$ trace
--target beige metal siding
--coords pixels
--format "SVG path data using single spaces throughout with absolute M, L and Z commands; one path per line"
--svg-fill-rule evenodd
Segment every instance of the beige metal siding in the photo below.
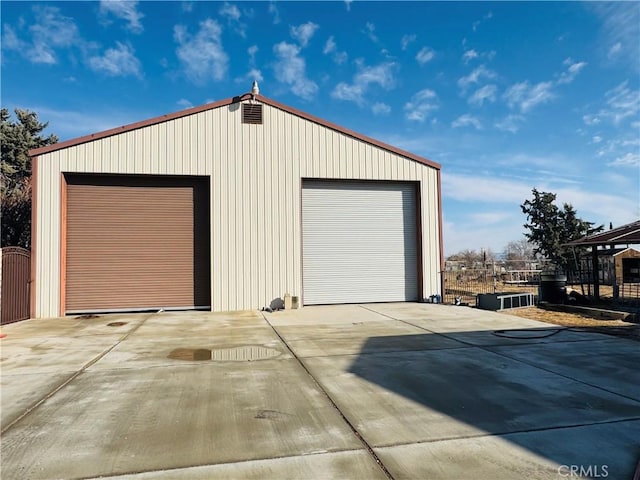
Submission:
M 264 125 L 241 124 L 241 110 L 237 104 L 221 107 L 41 155 L 39 159 L 38 186 L 36 281 L 36 316 L 57 316 L 60 312 L 60 180 L 62 172 L 179 175 L 210 175 L 211 209 L 211 259 L 212 308 L 217 311 L 260 308 L 286 292 L 299 296 L 302 290 L 301 263 L 301 178 L 322 178 L 418 181 L 421 191 L 423 298 L 439 292 L 439 248 L 437 170 L 266 104 L 263 108 Z

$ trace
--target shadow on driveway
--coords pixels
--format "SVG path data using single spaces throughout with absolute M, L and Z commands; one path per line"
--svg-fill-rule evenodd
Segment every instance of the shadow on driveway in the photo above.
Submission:
M 441 478 L 427 467 L 411 470 L 406 464 L 409 449 L 405 449 L 402 461 L 394 462 L 394 451 L 412 443 L 416 462 L 451 462 L 458 457 L 463 440 L 496 435 L 514 446 L 544 460 L 549 474 L 549 462 L 558 466 L 576 466 L 584 474 L 620 479 L 632 479 L 640 456 L 640 353 L 635 342 L 604 337 L 589 341 L 561 341 L 534 343 L 514 339 L 515 345 L 507 345 L 502 338 L 490 345 L 487 332 L 449 332 L 446 336 L 467 344 L 469 348 L 412 351 L 410 346 L 424 343 L 425 334 L 369 338 L 350 365 L 344 365 L 345 370 L 361 380 L 332 378 L 333 388 L 352 388 L 351 399 L 361 396 L 367 401 L 355 407 L 345 404 L 340 406 L 372 447 L 381 453 L 394 476 L 409 472 Z M 527 338 L 537 332 L 512 330 L 511 335 Z M 406 346 L 405 351 L 379 352 L 390 345 Z M 441 448 L 451 440 L 451 449 Z

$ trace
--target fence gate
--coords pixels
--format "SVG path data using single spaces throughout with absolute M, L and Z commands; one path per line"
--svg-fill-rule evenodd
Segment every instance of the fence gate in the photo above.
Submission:
M 0 323 L 4 324 L 26 319 L 30 316 L 30 251 L 20 247 L 6 247 L 1 249 L 1 273 L 0 271 L 1 285 L 0 302 L 1 304 Z

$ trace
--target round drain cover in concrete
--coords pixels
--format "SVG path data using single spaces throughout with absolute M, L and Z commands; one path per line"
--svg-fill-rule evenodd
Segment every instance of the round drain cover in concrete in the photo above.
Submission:
M 281 352 L 275 349 L 262 346 L 253 346 L 242 346 L 220 349 L 214 349 L 211 351 L 212 355 L 211 359 L 215 361 L 252 361 L 269 359 L 281 355 Z

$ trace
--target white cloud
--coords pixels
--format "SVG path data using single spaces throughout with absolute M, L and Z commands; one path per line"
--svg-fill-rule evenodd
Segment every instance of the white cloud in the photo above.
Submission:
M 512 216 L 509 212 L 503 211 L 485 211 L 487 212 L 474 213 L 469 215 L 471 219 L 475 224 L 482 225 L 494 225 L 504 221 L 511 218 Z
M 442 177 L 443 196 L 460 201 L 466 201 L 488 203 L 506 203 L 518 205 L 529 195 L 531 188 L 529 184 L 508 179 L 504 179 L 497 177 L 473 175 L 467 175 L 443 172 Z
M 387 62 L 374 66 L 365 66 L 362 62 L 358 62 L 359 71 L 354 75 L 352 84 L 341 82 L 336 86 L 331 95 L 335 98 L 348 101 L 352 101 L 362 106 L 365 102 L 365 95 L 371 85 L 378 85 L 387 90 L 392 89 L 395 85 L 395 81 L 394 72 L 396 68 L 396 64 L 392 62 Z
M 615 224 L 622 224 L 630 222 L 640 214 L 637 198 L 622 193 L 618 195 L 594 191 L 593 188 L 579 184 L 567 186 L 557 182 L 555 178 L 551 176 L 544 180 L 531 179 L 523 181 L 476 174 L 471 175 L 443 172 L 442 176 L 443 196 L 458 201 L 476 205 L 484 203 L 501 204 L 510 209 L 514 208 L 519 210 L 518 205 L 531 196 L 531 191 L 534 187 L 541 191 L 553 192 L 557 194 L 556 204 L 569 203 L 578 211 L 579 216 L 599 224 L 611 221 Z
M 367 22 L 366 25 L 365 32 L 364 32 L 369 38 L 371 40 L 375 43 L 379 42 L 378 41 L 378 37 L 375 34 L 375 26 L 372 22 Z
M 638 38 L 640 38 L 640 10 L 636 2 L 589 2 L 585 4 L 598 16 L 602 23 L 601 32 L 602 38 L 601 42 L 610 60 L 624 61 L 636 72 L 640 71 L 640 62 L 638 62 Z
M 551 101 L 555 96 L 552 91 L 552 82 L 543 82 L 533 85 L 529 85 L 528 81 L 524 81 L 513 85 L 507 90 L 503 96 L 510 108 L 519 108 L 524 114 L 536 106 Z
M 478 54 L 474 49 L 465 51 L 462 58 L 464 63 L 466 64 L 473 59 L 478 58 Z
M 473 22 L 472 27 L 473 31 L 476 32 L 479 25 L 485 21 L 491 19 L 493 16 L 492 12 L 489 12 L 482 17 L 482 20 L 480 20 Z
M 82 47 L 87 44 L 81 39 L 76 25 L 72 18 L 63 16 L 58 8 L 46 6 L 34 6 L 32 10 L 36 20 L 28 28 L 31 39 L 27 41 L 20 39 L 18 34 L 11 26 L 5 25 L 2 37 L 3 49 L 16 50 L 30 62 L 52 65 L 58 63 L 57 50 L 73 47 Z
M 297 26 L 291 26 L 290 31 L 291 35 L 303 48 L 306 47 L 309 41 L 313 36 L 319 27 L 318 25 L 312 22 L 308 22 Z
M 425 46 L 420 50 L 416 56 L 416 60 L 417 60 L 419 64 L 423 65 L 428 62 L 432 60 L 435 56 L 435 52 L 434 50 L 430 48 Z
M 408 48 L 409 44 L 415 41 L 416 39 L 416 35 L 414 34 L 408 35 L 404 34 L 401 40 L 402 51 L 403 50 L 404 51 Z
M 605 93 L 605 102 L 606 106 L 594 114 L 587 114 L 582 117 L 585 124 L 589 126 L 594 126 L 599 124 L 604 120 L 610 120 L 614 125 L 619 126 L 625 119 L 632 119 L 631 126 L 637 128 L 637 118 L 640 113 L 640 89 L 636 90 L 629 89 L 629 81 L 625 81 Z
M 584 123 L 589 126 L 597 125 L 601 122 L 600 118 L 596 115 L 584 115 L 583 118 Z
M 606 166 L 623 167 L 634 167 L 639 175 L 640 171 L 637 167 L 640 166 L 640 137 L 637 136 L 637 131 L 625 136 L 621 135 L 609 141 L 592 142 L 598 144 L 597 156 L 606 159 Z
M 251 68 L 247 75 L 247 76 L 250 80 L 254 80 L 260 82 L 264 80 L 261 70 L 255 68 Z
M 246 37 L 246 31 L 247 25 L 239 21 L 242 15 L 238 7 L 235 5 L 226 2 L 219 8 L 219 14 L 223 17 L 227 19 L 227 24 L 234 29 L 234 31 L 244 38 Z
M 178 44 L 176 54 L 184 66 L 186 76 L 195 83 L 204 84 L 208 79 L 221 80 L 225 77 L 228 66 L 228 57 L 223 47 L 221 37 L 222 29 L 216 21 L 211 19 L 207 19 L 199 23 L 199 30 L 195 35 L 191 35 L 183 25 L 174 26 L 174 39 Z
M 247 49 L 247 53 L 249 54 L 250 59 L 250 63 L 253 65 L 255 61 L 255 56 L 259 49 L 257 45 L 252 45 Z
M 330 36 L 325 43 L 325 45 L 323 49 L 323 54 L 327 54 L 335 52 L 337 48 L 336 45 L 335 41 L 333 36 Z
M 629 81 L 625 81 L 606 93 L 605 96 L 608 109 L 600 113 L 600 116 L 605 116 L 611 118 L 616 126 L 628 117 L 636 118 L 640 112 L 640 89 L 636 90 L 631 90 L 628 85 Z
M 592 143 L 597 144 L 601 142 L 603 140 L 601 136 L 600 136 L 597 135 L 592 137 Z
M 465 114 L 460 116 L 452 122 L 451 126 L 454 128 L 464 127 L 468 126 L 472 126 L 479 130 L 483 129 L 482 128 L 482 124 L 478 118 L 469 114 Z
M 263 81 L 263 76 L 261 70 L 256 68 L 255 61 L 256 54 L 259 49 L 257 45 L 251 45 L 247 50 L 249 57 L 249 64 L 250 70 L 243 76 L 239 77 L 235 79 L 236 83 L 245 82 L 253 82 L 254 80 L 259 82 Z
M 372 112 L 376 115 L 385 115 L 391 112 L 391 107 L 385 103 L 377 102 L 372 106 Z
M 479 83 L 481 79 L 493 79 L 497 77 L 497 74 L 491 70 L 486 68 L 484 65 L 480 65 L 480 66 L 473 70 L 468 76 L 462 77 L 458 80 L 458 86 L 464 90 L 466 90 L 471 84 L 475 84 Z
M 279 11 L 274 1 L 270 1 L 268 9 L 269 13 L 271 13 L 273 17 L 273 24 L 279 24 L 281 21 Z
M 124 20 L 128 23 L 127 28 L 134 33 L 140 33 L 144 30 L 141 21 L 144 15 L 137 10 L 138 5 L 138 1 L 134 0 L 101 0 L 100 5 L 100 13 L 104 15 L 112 15 L 120 19 Z
M 508 131 L 512 133 L 516 133 L 520 129 L 520 125 L 524 122 L 524 116 L 511 114 L 501 120 L 495 123 L 496 128 L 503 131 Z
M 275 74 L 277 80 L 290 86 L 293 93 L 298 96 L 304 99 L 310 99 L 317 93 L 318 87 L 316 83 L 306 77 L 306 64 L 304 58 L 299 56 L 300 49 L 297 45 L 281 42 L 272 47 L 278 59 L 274 66 Z
M 348 59 L 348 55 L 345 51 L 341 51 L 335 53 L 332 58 L 336 64 L 341 64 L 345 63 Z
M 194 106 L 193 105 L 189 100 L 182 98 L 176 102 L 177 105 L 184 109 L 190 108 Z
M 346 52 L 337 50 L 337 46 L 333 36 L 330 36 L 327 40 L 323 49 L 323 54 L 327 55 L 332 54 L 333 61 L 337 64 L 341 64 L 346 62 L 348 58 L 348 54 Z
M 237 6 L 225 2 L 219 10 L 219 14 L 224 17 L 231 21 L 239 21 L 241 17 L 241 13 Z
M 334 89 L 331 94 L 332 98 L 336 98 L 341 100 L 352 101 L 358 104 L 363 105 L 364 103 L 364 99 L 363 95 L 364 91 L 362 86 L 353 84 L 348 84 L 344 82 L 340 82 Z
M 3 26 L 2 41 L 2 48 L 6 50 L 17 50 L 21 51 L 27 48 L 28 44 L 19 38 L 17 34 L 11 25 L 6 24 Z
M 640 153 L 636 152 L 627 152 L 627 153 L 617 158 L 611 162 L 607 163 L 608 166 L 638 167 L 640 167 Z
M 116 41 L 116 48 L 107 49 L 103 55 L 90 57 L 88 61 L 90 68 L 95 71 L 104 73 L 109 76 L 129 76 L 142 77 L 140 61 L 136 58 L 135 53 L 132 47 Z
M 490 102 L 495 102 L 496 98 L 497 86 L 492 84 L 490 84 L 482 87 L 474 92 L 468 99 L 468 101 L 471 105 L 482 106 L 485 101 Z
M 359 62 L 359 71 L 354 78 L 354 83 L 366 85 L 373 84 L 377 84 L 388 90 L 393 87 L 395 83 L 394 71 L 396 67 L 396 64 L 392 62 L 386 62 L 375 66 L 369 67 Z
M 561 73 L 560 77 L 557 79 L 558 84 L 568 84 L 572 82 L 575 78 L 579 72 L 587 66 L 587 62 L 573 62 L 573 59 L 567 58 L 563 63 L 568 66 L 567 71 Z
M 617 42 L 609 49 L 608 56 L 609 59 L 612 59 L 620 54 L 621 50 L 622 50 L 622 46 L 621 42 Z
M 41 105 L 36 105 L 26 107 L 30 110 L 38 112 L 40 118 L 46 118 L 50 125 L 55 125 L 55 134 L 59 136 L 62 141 L 72 138 L 103 131 L 137 121 L 141 118 L 146 118 L 150 117 L 149 112 L 127 112 L 126 110 L 119 108 L 113 110 L 93 111 L 87 113 L 84 108 L 81 112 L 70 110 L 60 110 Z
M 236 78 L 233 80 L 237 83 L 245 83 L 247 87 L 251 85 L 254 80 L 260 82 L 264 80 L 261 70 L 253 67 L 249 69 L 245 75 Z
M 413 121 L 423 122 L 432 112 L 438 108 L 438 99 L 437 94 L 432 90 L 428 89 L 424 89 L 414 94 L 410 101 L 405 104 L 404 109 L 406 113 L 406 118 Z

